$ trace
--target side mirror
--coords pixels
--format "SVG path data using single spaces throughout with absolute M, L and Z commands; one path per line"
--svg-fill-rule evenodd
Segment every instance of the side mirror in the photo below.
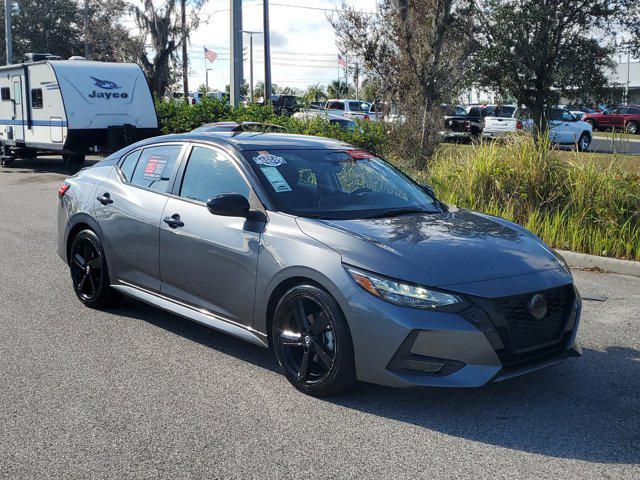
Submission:
M 232 193 L 227 194 L 222 194 L 209 198 L 206 203 L 209 211 L 213 214 L 222 216 L 239 217 L 249 217 L 250 207 L 248 200 L 243 195 Z

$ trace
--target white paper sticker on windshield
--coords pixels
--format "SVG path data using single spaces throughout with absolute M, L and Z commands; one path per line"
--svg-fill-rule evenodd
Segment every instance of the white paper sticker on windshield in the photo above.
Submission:
M 253 157 L 253 161 L 259 165 L 263 165 L 275 167 L 286 163 L 283 157 L 278 157 L 280 156 L 273 155 L 266 151 L 258 151 L 258 156 Z
M 276 192 L 287 192 L 292 191 L 291 188 L 277 168 L 273 166 L 266 166 L 261 168 L 262 173 L 263 172 L 267 179 L 271 184 Z

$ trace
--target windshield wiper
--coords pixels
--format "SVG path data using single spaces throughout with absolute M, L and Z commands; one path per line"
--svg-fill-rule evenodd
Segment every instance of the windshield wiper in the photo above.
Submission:
M 403 215 L 413 214 L 420 213 L 428 213 L 430 214 L 438 212 L 415 207 L 408 207 L 406 208 L 402 208 L 390 209 L 378 212 L 362 217 L 367 219 L 374 218 L 385 218 Z

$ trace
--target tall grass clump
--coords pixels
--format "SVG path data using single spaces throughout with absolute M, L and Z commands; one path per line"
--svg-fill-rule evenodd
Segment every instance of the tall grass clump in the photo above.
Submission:
M 445 201 L 472 209 L 500 216 L 519 223 L 531 230 L 553 247 L 598 255 L 640 260 L 640 177 L 617 166 L 615 155 L 609 165 L 604 166 L 588 159 L 589 154 L 577 152 L 561 156 L 549 143 L 545 136 L 537 141 L 525 136 L 518 136 L 501 143 L 481 143 L 464 150 L 443 148 L 435 155 L 426 178 Z

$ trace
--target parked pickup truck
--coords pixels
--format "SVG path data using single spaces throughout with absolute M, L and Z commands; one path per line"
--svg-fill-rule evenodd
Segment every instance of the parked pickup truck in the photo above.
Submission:
M 469 108 L 461 106 L 453 106 L 443 105 L 445 115 L 443 120 L 444 128 L 440 133 L 445 140 L 460 139 L 474 139 L 479 137 L 482 132 L 483 126 L 483 120 L 480 108 L 474 107 Z
M 317 109 L 301 110 L 302 114 L 311 111 L 316 112 L 320 111 L 332 116 L 338 116 L 354 120 L 369 120 L 376 121 L 378 116 L 370 113 L 371 104 L 368 102 L 352 99 L 330 99 L 325 104 L 323 109 Z
M 524 122 L 516 116 L 518 111 L 517 107 L 512 105 L 488 105 L 482 110 L 484 121 L 482 136 L 486 138 L 498 138 L 515 131 L 524 129 Z

